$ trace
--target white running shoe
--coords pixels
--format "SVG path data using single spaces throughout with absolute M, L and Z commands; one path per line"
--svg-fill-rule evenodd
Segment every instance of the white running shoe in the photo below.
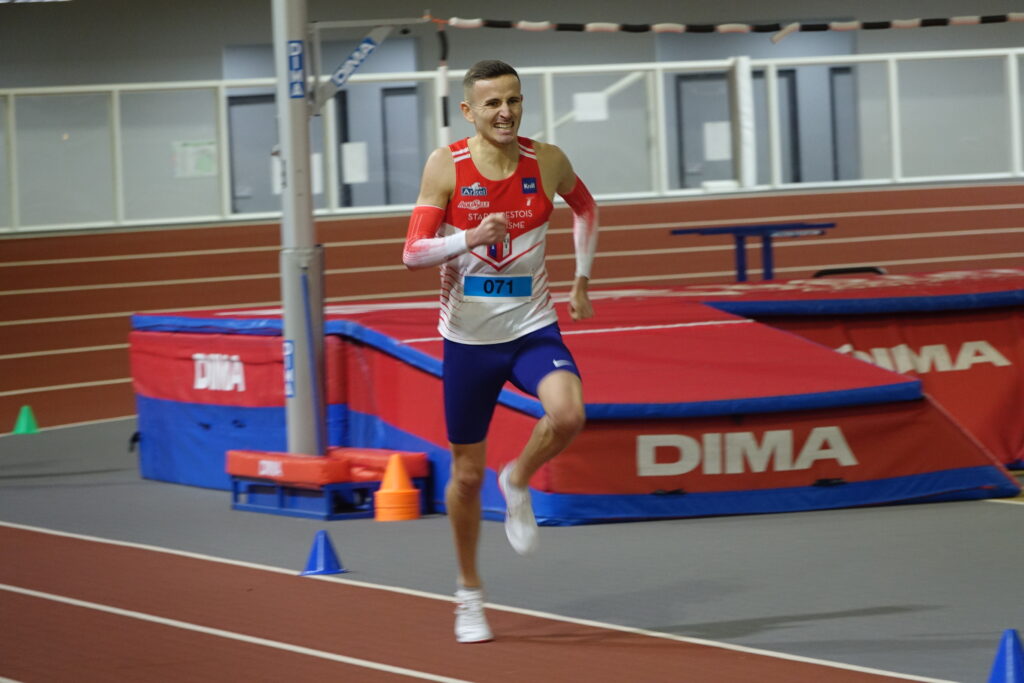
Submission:
M 457 643 L 469 643 L 486 642 L 494 639 L 484 613 L 484 595 L 482 589 L 460 588 L 455 593 L 457 604 L 455 612 L 455 632 Z
M 499 487 L 505 499 L 506 505 L 505 530 L 509 541 L 514 550 L 521 555 L 526 555 L 535 551 L 538 543 L 538 533 L 536 520 L 533 512 L 529 489 L 525 487 L 518 487 L 511 484 L 509 478 L 512 464 L 505 466 L 499 475 L 498 480 Z

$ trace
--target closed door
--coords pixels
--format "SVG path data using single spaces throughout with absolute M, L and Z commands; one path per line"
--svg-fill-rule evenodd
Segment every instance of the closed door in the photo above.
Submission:
M 680 119 L 679 151 L 681 187 L 699 187 L 706 181 L 735 179 L 731 126 L 732 118 L 728 80 L 725 74 L 686 74 L 676 78 L 677 109 Z M 781 70 L 777 72 L 782 182 L 800 182 L 801 177 L 798 126 L 796 115 L 796 79 L 794 70 Z M 768 113 L 764 74 L 756 71 L 753 76 L 753 87 L 758 184 L 768 184 L 771 179 L 768 128 Z
M 231 168 L 232 212 L 237 213 L 277 212 L 282 210 L 280 167 L 273 156 L 273 151 L 278 142 L 278 125 L 276 104 L 274 95 L 248 95 L 230 97 L 228 109 Z M 309 169 L 314 208 L 323 208 L 326 204 L 323 188 L 323 170 L 322 165 L 323 135 L 321 119 L 317 117 L 309 120 L 311 158 Z
M 416 87 L 403 87 L 401 88 L 387 88 L 382 91 L 382 106 L 384 125 L 385 180 L 385 199 L 387 204 L 413 204 L 418 196 L 419 180 L 422 169 L 420 156 L 420 133 Z

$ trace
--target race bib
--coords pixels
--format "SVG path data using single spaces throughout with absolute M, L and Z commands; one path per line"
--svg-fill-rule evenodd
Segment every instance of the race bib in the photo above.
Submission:
M 463 292 L 465 301 L 484 302 L 488 301 L 499 302 L 524 301 L 529 300 L 532 296 L 533 277 L 529 275 L 525 276 L 491 276 L 465 275 L 463 281 Z

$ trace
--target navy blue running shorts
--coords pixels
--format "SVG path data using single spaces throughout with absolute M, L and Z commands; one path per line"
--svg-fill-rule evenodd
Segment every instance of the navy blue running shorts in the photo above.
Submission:
M 446 423 L 449 442 L 460 444 L 476 443 L 485 440 L 501 388 L 507 380 L 524 392 L 536 397 L 539 382 L 552 371 L 563 370 L 580 375 L 574 359 L 562 340 L 557 322 L 511 341 L 495 344 L 473 345 L 444 340 L 443 380 Z

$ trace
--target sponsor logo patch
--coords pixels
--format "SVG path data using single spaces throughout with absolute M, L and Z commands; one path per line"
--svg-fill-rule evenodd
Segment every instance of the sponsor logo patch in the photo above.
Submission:
M 490 207 L 490 201 L 475 199 L 473 200 L 462 201 L 458 203 L 457 208 L 468 210 L 478 210 Z
M 486 196 L 488 193 L 486 187 L 482 186 L 478 181 L 469 186 L 464 186 L 460 188 L 460 195 L 465 197 L 469 196 L 470 197 Z
M 282 463 L 278 461 L 264 460 L 260 460 L 258 463 L 258 476 L 266 476 L 268 477 L 283 476 L 283 470 Z
M 522 178 L 522 190 L 523 194 L 537 194 L 537 182 L 535 177 L 531 177 L 529 178 Z

